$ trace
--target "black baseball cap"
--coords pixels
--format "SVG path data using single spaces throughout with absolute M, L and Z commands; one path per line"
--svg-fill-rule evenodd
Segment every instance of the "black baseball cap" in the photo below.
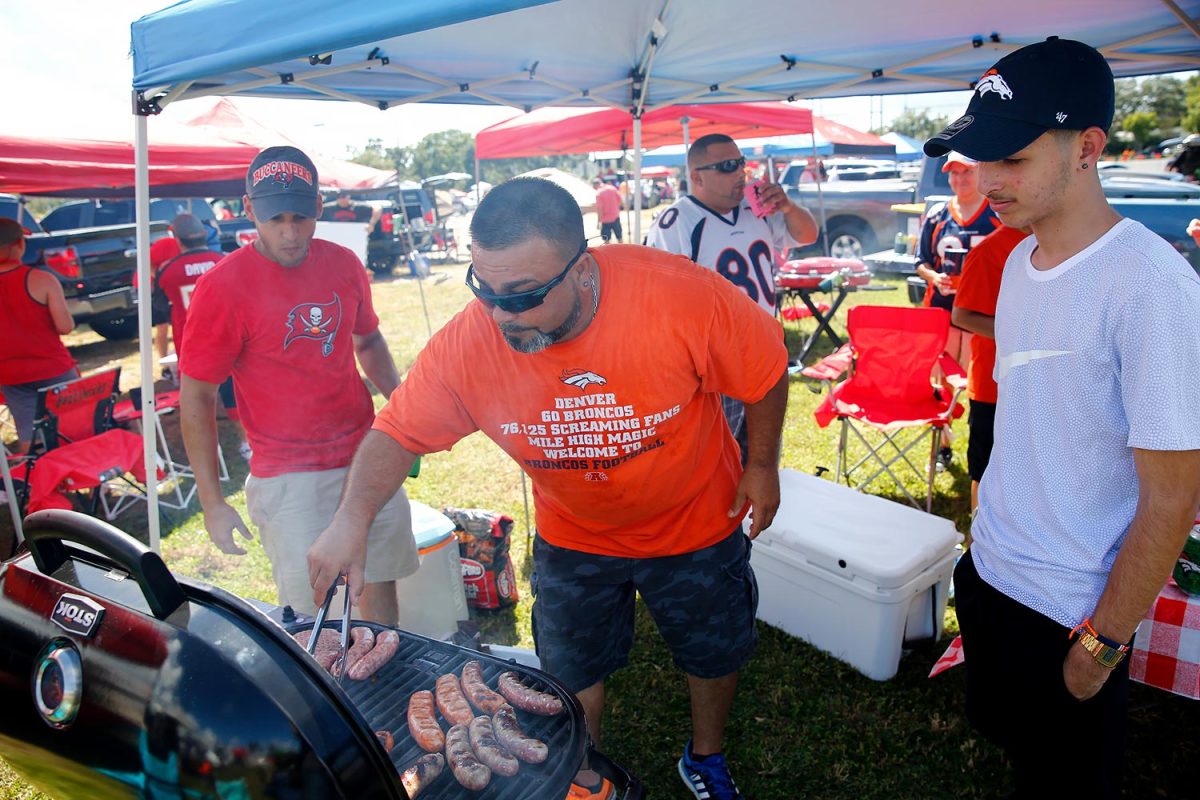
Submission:
M 264 221 L 289 212 L 311 218 L 319 214 L 320 198 L 317 169 L 307 155 L 297 148 L 289 146 L 278 146 L 265 149 L 256 156 L 246 174 L 246 193 L 252 201 L 255 218 Z
M 1103 56 L 1097 50 L 1081 42 L 1051 37 L 1044 41 L 1024 47 L 1003 57 L 978 79 L 965 114 L 927 141 L 922 148 L 927 156 L 936 157 L 953 150 L 978 161 L 997 161 L 1022 150 L 1048 130 L 1083 130 L 1095 126 L 1107 131 L 1112 122 L 1114 111 L 1114 85 L 1112 71 Z

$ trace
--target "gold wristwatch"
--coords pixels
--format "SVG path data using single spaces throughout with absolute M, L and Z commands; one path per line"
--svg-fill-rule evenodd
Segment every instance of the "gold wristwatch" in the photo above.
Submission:
M 1073 629 L 1069 635 L 1073 638 L 1077 636 L 1080 643 L 1093 657 L 1100 664 L 1110 669 L 1117 667 L 1127 655 L 1130 649 L 1128 644 L 1121 644 L 1100 635 L 1092 626 L 1089 617 Z

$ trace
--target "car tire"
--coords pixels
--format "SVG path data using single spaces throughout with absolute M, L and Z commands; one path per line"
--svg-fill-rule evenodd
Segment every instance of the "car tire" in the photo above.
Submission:
M 388 275 L 392 274 L 398 259 L 391 260 L 381 259 L 369 259 L 367 265 L 368 269 L 376 275 Z
M 851 220 L 835 221 L 829 226 L 828 231 L 829 253 L 831 257 L 838 258 L 861 259 L 866 254 L 874 252 L 877 248 L 875 237 L 870 228 L 863 223 Z
M 136 338 L 138 331 L 138 320 L 136 314 L 131 316 L 94 320 L 89 323 L 92 330 L 107 340 L 120 341 L 126 341 Z

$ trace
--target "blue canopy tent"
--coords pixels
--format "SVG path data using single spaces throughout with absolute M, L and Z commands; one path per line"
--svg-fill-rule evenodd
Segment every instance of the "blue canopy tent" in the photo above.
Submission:
M 144 313 L 149 309 L 147 194 L 145 188 L 147 117 L 175 102 L 196 97 L 236 95 L 339 100 L 386 108 L 413 102 L 500 104 L 523 110 L 549 106 L 607 106 L 628 110 L 634 118 L 634 150 L 640 153 L 640 117 L 645 110 L 672 104 L 791 99 L 971 89 L 978 75 L 1004 53 L 1051 34 L 1080 39 L 1101 48 L 1119 77 L 1200 68 L 1200 0 L 1010 0 L 1002 5 L 963 4 L 950 15 L 939 0 L 842 0 L 836 4 L 798 4 L 791 0 L 753 0 L 723 4 L 646 0 L 441 0 L 437 2 L 382 3 L 377 0 L 185 0 L 134 22 L 132 27 L 133 83 L 139 165 L 139 271 Z M 140 318 L 143 374 L 150 374 L 149 313 Z M 151 542 L 157 546 L 157 513 L 151 503 Z M 863 25 L 887 9 L 887 25 Z M 153 440 L 147 438 L 147 466 L 153 468 Z M 144 413 L 152 414 L 152 393 L 144 393 Z

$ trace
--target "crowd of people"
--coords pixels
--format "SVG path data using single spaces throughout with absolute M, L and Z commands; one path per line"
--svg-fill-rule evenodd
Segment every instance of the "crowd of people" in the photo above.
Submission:
M 644 245 L 623 243 L 620 193 L 597 184 L 601 246 L 590 246 L 578 204 L 553 182 L 520 177 L 497 186 L 479 203 L 471 222 L 470 304 L 432 337 L 402 382 L 380 328 L 366 271 L 350 250 L 313 237 L 318 218 L 374 224 L 370 207 L 355 207 L 347 195 L 323 207 L 315 164 L 296 147 L 268 147 L 248 167 L 243 205 L 259 237 L 224 258 L 205 250 L 196 219 L 183 215 L 172 223 L 174 250 L 158 266 L 179 362 L 183 434 L 208 534 L 222 553 L 241 554 L 253 533 L 216 481 L 216 401 L 228 386 L 251 453 L 245 505 L 269 557 L 280 603 L 311 614 L 340 581 L 366 619 L 396 624 L 396 583 L 417 570 L 417 555 L 403 483 L 415 460 L 481 430 L 523 469 L 535 487 L 532 633 L 542 665 L 578 696 L 592 741 L 600 743 L 606 679 L 629 662 L 636 595 L 641 595 L 690 690 L 691 730 L 677 763 L 680 778 L 695 798 L 741 798 L 723 748 L 739 672 L 755 654 L 757 587 L 749 551 L 778 509 L 780 445 L 788 393 L 787 353 L 775 308 L 774 266 L 789 248 L 816 241 L 818 224 L 774 182 L 747 182 L 744 157 L 733 139 L 716 133 L 694 141 L 687 153 L 687 192 L 657 215 Z M 966 705 L 970 723 L 1009 754 L 1020 797 L 1120 794 L 1130 638 L 1178 555 L 1200 501 L 1200 420 L 1188 410 L 1200 394 L 1200 279 L 1170 245 L 1108 207 L 1096 170 L 1113 116 L 1113 76 L 1100 53 L 1084 44 L 1052 38 L 1005 55 L 977 87 L 963 116 L 925 144 L 928 157 L 944 156 L 953 196 L 925 214 L 917 255 L 927 306 L 945 309 L 954 323 L 950 352 L 969 366 L 972 538 L 954 576 L 968 674 Z M 0 352 L 0 383 L 24 441 L 37 388 L 78 374 L 58 336 L 72 328 L 58 282 L 23 265 L 21 226 L 0 219 L 0 323 L 27 345 Z M 614 786 L 585 763 L 569 797 L 609 799 Z M 377 414 L 359 370 L 388 401 Z

